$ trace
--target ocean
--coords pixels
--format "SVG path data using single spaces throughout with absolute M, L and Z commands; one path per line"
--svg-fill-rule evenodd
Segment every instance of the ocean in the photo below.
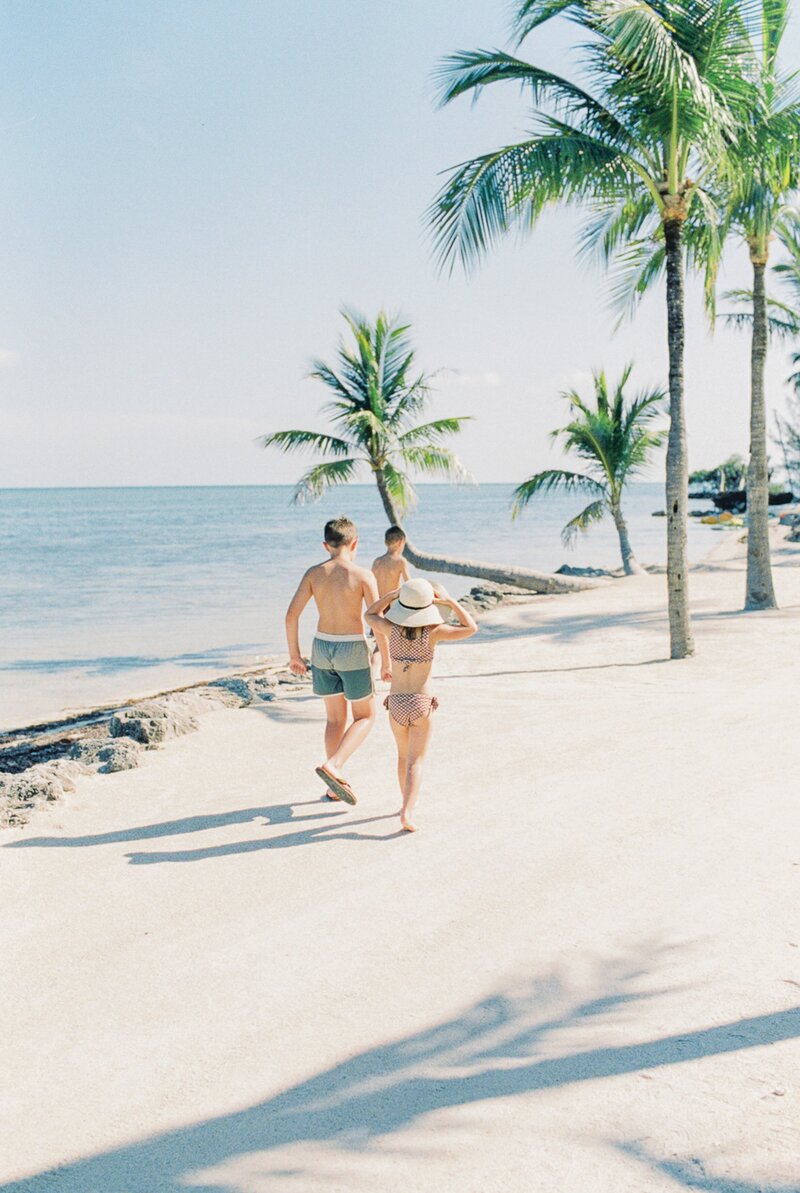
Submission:
M 330 494 L 316 505 L 292 506 L 290 486 L 118 488 L 0 490 L 0 731 L 248 667 L 285 650 L 282 615 L 303 570 L 322 557 L 321 534 L 325 519 L 345 512 L 360 525 L 360 560 L 367 564 L 381 550 L 385 519 L 375 488 L 356 484 Z M 611 521 L 594 528 L 572 551 L 560 545 L 560 527 L 581 508 L 581 500 L 550 494 L 512 523 L 509 512 L 511 485 L 460 486 L 421 485 L 418 506 L 406 519 L 409 533 L 421 549 L 553 571 L 563 562 L 581 566 L 618 566 L 620 553 Z M 666 556 L 666 520 L 651 515 L 665 503 L 661 485 L 632 484 L 625 505 L 633 547 L 642 563 L 664 563 Z M 689 520 L 689 557 L 696 561 L 713 546 L 713 533 Z M 457 597 L 469 589 L 468 579 L 452 576 L 440 578 Z M 314 624 L 312 611 L 304 615 L 302 642 L 307 650 Z

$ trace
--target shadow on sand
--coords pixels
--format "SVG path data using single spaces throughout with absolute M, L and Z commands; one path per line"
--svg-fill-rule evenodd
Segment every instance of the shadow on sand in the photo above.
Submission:
M 759 1182 L 755 1183 L 734 1177 L 713 1175 L 702 1160 L 697 1157 L 662 1159 L 633 1143 L 614 1144 L 622 1154 L 645 1165 L 652 1171 L 660 1173 L 683 1187 L 713 1193 L 800 1193 L 800 1183 L 775 1185 Z
M 349 810 L 312 800 L 266 806 L 183 818 L 166 822 L 77 837 L 56 836 L 48 837 L 32 837 L 10 842 L 3 848 L 80 848 L 159 839 L 255 821 L 263 817 L 265 827 L 316 821 L 324 822 L 302 830 L 243 841 L 183 850 L 136 852 L 126 855 L 132 864 L 194 861 L 271 849 L 279 849 L 345 839 L 351 840 L 388 841 L 407 836 L 401 829 L 381 834 L 350 831 L 356 826 L 396 819 L 396 813 L 339 822 Z M 320 810 L 311 814 L 296 816 L 293 809 L 312 805 Z
M 286 1157 L 272 1154 L 299 1143 L 326 1150 L 292 1154 L 291 1174 L 311 1181 L 335 1154 L 365 1151 L 427 1115 L 444 1110 L 675 1065 L 776 1043 L 800 1036 L 800 1007 L 633 1044 L 580 1049 L 581 1028 L 663 991 L 640 994 L 633 989 L 641 971 L 627 963 L 608 965 L 593 997 L 577 1002 L 556 972 L 478 1001 L 459 1014 L 433 1027 L 362 1052 L 252 1107 L 197 1123 L 0 1186 L 3 1193 L 37 1193 L 56 1188 L 75 1193 L 180 1193 L 199 1188 L 226 1193 L 274 1184 L 277 1189 L 286 1188 Z M 687 1173 L 686 1185 L 721 1193 L 755 1193 L 755 1186 L 722 1181 L 690 1184 Z M 666 1165 L 624 1144 L 630 1157 L 681 1179 L 681 1163 Z M 232 1174 L 212 1171 L 225 1163 L 247 1172 L 244 1185 Z

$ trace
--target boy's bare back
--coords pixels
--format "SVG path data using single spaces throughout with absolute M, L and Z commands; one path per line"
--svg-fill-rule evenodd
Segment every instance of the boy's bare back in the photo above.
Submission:
M 317 606 L 319 618 L 318 628 L 322 633 L 337 634 L 363 634 L 363 608 L 376 600 L 375 581 L 370 572 L 347 559 L 335 557 L 312 568 L 307 572 L 301 585 L 308 584 L 310 592 Z
M 410 571 L 407 560 L 402 554 L 395 554 L 388 551 L 373 561 L 372 570 L 378 585 L 378 595 L 382 596 L 400 587 L 402 583 L 410 578 Z

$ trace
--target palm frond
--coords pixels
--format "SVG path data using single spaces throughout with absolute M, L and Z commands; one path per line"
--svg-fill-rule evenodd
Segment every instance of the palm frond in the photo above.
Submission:
M 440 444 L 444 439 L 460 432 L 467 421 L 472 421 L 472 416 L 453 416 L 434 420 L 414 427 L 398 436 L 398 443 L 402 447 L 428 443 L 435 444 Z
M 578 514 L 567 522 L 561 532 L 561 540 L 563 545 L 568 547 L 573 546 L 579 532 L 586 532 L 592 525 L 602 521 L 608 511 L 608 504 L 604 498 L 593 502 L 588 505 Z
M 587 91 L 566 79 L 499 50 L 458 51 L 444 58 L 433 74 L 439 86 L 439 104 L 444 106 L 461 96 L 471 94 L 474 103 L 484 88 L 492 83 L 507 82 L 517 83 L 528 94 L 533 105 L 577 122 L 584 131 L 602 135 L 608 143 L 615 143 L 624 148 L 630 148 L 633 141 L 631 133 L 617 115 Z
M 322 454 L 337 457 L 345 456 L 353 450 L 353 444 L 344 439 L 320 432 L 293 429 L 265 434 L 255 441 L 263 448 L 276 447 L 286 453 L 308 450 L 313 450 Z
M 404 514 L 416 504 L 417 498 L 416 491 L 410 477 L 392 461 L 387 461 L 383 467 L 384 478 L 390 495 L 400 514 Z
M 589 494 L 598 494 L 605 500 L 608 496 L 606 487 L 591 476 L 562 469 L 548 469 L 535 474 L 516 487 L 512 496 L 511 518 L 516 518 L 535 497 L 557 490 L 561 490 L 568 493 L 577 492 L 585 492 Z
M 769 334 L 779 340 L 797 337 L 800 333 L 800 313 L 794 308 L 773 297 L 767 296 L 767 328 Z M 721 313 L 719 317 L 724 320 L 727 326 L 739 330 L 752 328 L 753 322 L 752 304 L 753 300 L 753 291 L 746 289 L 734 289 L 726 292 L 723 297 L 727 301 L 737 304 L 749 309 Z
M 581 201 L 605 191 L 611 198 L 631 183 L 633 172 L 624 154 L 585 133 L 549 119 L 542 123 L 551 128 L 550 132 L 476 158 L 453 169 L 427 212 L 440 268 L 451 270 L 457 260 L 468 271 L 502 235 L 514 226 L 532 228 L 547 205 Z
M 456 483 L 470 483 L 473 479 L 465 467 L 453 452 L 445 448 L 428 444 L 410 445 L 402 446 L 399 453 L 402 459 L 409 467 L 422 474 L 432 476 L 441 476 Z
M 583 7 L 574 0 L 520 0 L 512 17 L 512 32 L 518 45 L 536 28 L 547 21 L 561 15 L 565 15 L 573 8 L 578 9 Z
M 293 494 L 293 503 L 300 504 L 316 501 L 330 488 L 352 481 L 357 471 L 360 461 L 352 458 L 322 462 L 312 467 L 298 481 Z

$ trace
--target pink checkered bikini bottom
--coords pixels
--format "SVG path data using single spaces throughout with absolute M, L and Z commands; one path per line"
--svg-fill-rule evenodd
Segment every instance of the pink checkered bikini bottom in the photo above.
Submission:
M 438 708 L 438 699 L 434 696 L 423 694 L 392 693 L 385 698 L 384 705 L 393 720 L 400 726 L 409 727 L 419 720 L 427 717 Z

